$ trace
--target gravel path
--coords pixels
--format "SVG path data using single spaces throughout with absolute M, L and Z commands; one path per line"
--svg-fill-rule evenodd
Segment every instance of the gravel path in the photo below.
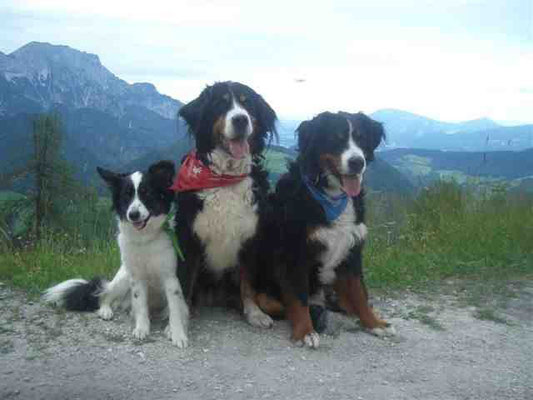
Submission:
M 317 350 L 298 348 L 289 343 L 289 327 L 285 321 L 277 321 L 273 329 L 264 331 L 248 326 L 236 312 L 219 309 L 201 309 L 191 322 L 189 349 L 175 349 L 162 334 L 162 324 L 155 323 L 149 339 L 141 344 L 131 340 L 131 321 L 124 312 L 109 322 L 99 320 L 95 314 L 65 313 L 26 299 L 25 295 L 0 284 L 0 398 L 5 399 L 369 399 L 498 399 L 533 400 L 533 286 L 531 282 L 520 287 L 497 319 L 491 312 L 482 321 L 476 308 L 460 304 L 454 295 L 437 295 L 430 297 L 407 293 L 373 299 L 376 306 L 396 327 L 399 335 L 392 339 L 380 339 L 364 333 L 355 322 L 339 314 L 330 314 L 330 333 L 321 336 L 321 347 Z

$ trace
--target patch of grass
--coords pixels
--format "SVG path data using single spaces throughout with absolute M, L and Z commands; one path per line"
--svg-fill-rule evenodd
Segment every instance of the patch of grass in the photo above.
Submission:
M 484 192 L 474 192 L 453 182 L 437 182 L 413 198 L 386 193 L 370 193 L 367 200 L 369 236 L 364 254 L 366 280 L 370 287 L 386 289 L 430 287 L 432 283 L 450 279 L 473 281 L 510 280 L 533 276 L 533 195 L 508 193 L 504 187 Z M 94 198 L 95 202 L 80 206 L 81 212 L 72 205 L 63 221 L 67 224 L 62 230 L 52 229 L 44 230 L 41 241 L 22 248 L 0 242 L 0 281 L 25 289 L 34 295 L 53 284 L 72 278 L 92 278 L 96 275 L 111 278 L 120 265 L 119 251 L 114 237 L 115 221 L 110 212 L 108 199 Z M 286 154 L 273 151 L 266 154 L 268 161 L 284 169 Z
M 121 334 L 118 334 L 110 332 L 104 332 L 100 334 L 103 336 L 106 341 L 114 343 L 124 343 L 126 340 L 125 336 Z
M 0 280 L 16 287 L 24 288 L 32 295 L 37 295 L 49 286 L 71 278 L 90 278 L 97 276 L 110 277 L 118 268 L 120 264 L 120 258 L 118 248 L 114 240 L 93 245 L 91 249 L 68 247 L 69 237 L 63 239 L 52 241 L 44 241 L 33 248 L 26 250 L 10 251 L 0 253 Z
M 19 193 L 11 191 L 0 191 L 0 202 L 2 201 L 6 201 L 19 200 L 24 198 L 25 196 Z
M 271 148 L 269 148 L 265 153 L 265 166 L 270 173 L 278 174 L 282 174 L 287 172 L 287 160 L 291 159 L 291 157 L 285 153 Z
M 5 325 L 0 325 L 0 334 L 6 334 L 6 333 L 10 334 L 15 332 L 15 331 L 11 326 Z
M 413 200 L 401 200 L 373 198 L 369 198 L 370 208 L 369 237 L 365 253 L 367 279 L 370 285 L 376 287 L 412 287 L 426 285 L 432 281 L 450 278 L 475 279 L 492 279 L 504 276 L 506 280 L 533 274 L 533 225 L 527 222 L 533 220 L 533 197 L 524 195 L 517 197 L 500 192 L 482 193 L 473 193 L 452 182 L 439 182 L 424 191 Z
M 432 329 L 436 331 L 444 331 L 445 329 L 439 321 L 429 314 L 435 311 L 433 307 L 427 305 L 423 305 L 416 308 L 416 309 L 411 311 L 404 316 L 404 319 L 411 320 L 416 320 Z
M 504 318 L 498 315 L 494 309 L 488 308 L 482 308 L 477 310 L 473 313 L 474 317 L 480 320 L 491 321 L 500 324 L 509 324 L 509 322 Z
M 6 354 L 10 353 L 14 351 L 14 345 L 11 339 L 0 339 L 0 354 Z

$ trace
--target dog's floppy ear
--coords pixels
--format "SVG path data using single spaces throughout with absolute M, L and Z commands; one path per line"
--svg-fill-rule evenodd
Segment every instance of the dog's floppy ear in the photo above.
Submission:
M 171 161 L 164 160 L 151 165 L 148 170 L 148 174 L 150 175 L 150 180 L 159 188 L 163 190 L 168 190 L 172 185 L 175 174 L 175 164 Z
M 363 113 L 359 112 L 356 114 L 352 114 L 350 119 L 354 127 L 361 136 L 361 144 L 365 153 L 365 158 L 369 161 L 374 160 L 374 151 L 386 137 L 383 125 L 379 122 L 372 119 Z
M 302 121 L 296 130 L 298 141 L 298 151 L 303 154 L 307 149 L 311 140 L 312 134 L 311 130 L 312 126 L 310 121 Z
M 298 142 L 299 154 L 298 158 L 303 171 L 307 176 L 313 180 L 317 178 L 320 172 L 320 168 L 318 164 L 316 145 L 314 143 L 316 135 L 317 116 L 313 120 L 303 121 L 298 127 L 296 131 L 298 136 Z
M 96 167 L 97 171 L 100 176 L 106 183 L 109 187 L 113 188 L 118 187 L 124 175 L 125 174 L 122 174 L 116 173 L 106 169 L 100 167 Z
M 201 118 L 204 108 L 208 101 L 210 96 L 211 88 L 210 86 L 207 86 L 201 93 L 197 98 L 182 106 L 178 112 L 178 116 L 184 119 L 188 126 L 190 131 L 195 134 L 197 133 Z
M 213 149 L 213 145 L 211 137 L 213 121 L 210 120 L 211 115 L 208 115 L 208 105 L 211 99 L 212 93 L 212 86 L 207 86 L 197 98 L 183 106 L 177 114 L 184 119 L 188 126 L 189 133 L 194 137 L 198 155 L 204 162 L 209 163 L 205 155 Z
M 276 124 L 277 117 L 275 111 L 270 106 L 262 97 L 262 96 L 254 92 L 255 124 L 256 126 L 255 131 L 249 139 L 250 151 L 252 155 L 260 154 L 264 150 L 266 140 L 269 144 L 273 139 L 278 141 L 278 136 L 275 124 Z

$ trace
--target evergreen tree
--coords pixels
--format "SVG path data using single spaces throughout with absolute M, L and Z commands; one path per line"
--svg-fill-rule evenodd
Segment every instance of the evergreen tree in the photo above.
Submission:
M 33 122 L 32 138 L 33 142 L 33 154 L 27 166 L 26 171 L 33 179 L 33 199 L 35 219 L 35 235 L 38 240 L 41 235 L 41 228 L 59 219 L 62 211 L 68 204 L 69 199 L 74 195 L 77 185 L 73 178 L 72 170 L 61 154 L 61 148 L 63 136 L 60 118 L 55 114 L 44 114 L 38 116 Z

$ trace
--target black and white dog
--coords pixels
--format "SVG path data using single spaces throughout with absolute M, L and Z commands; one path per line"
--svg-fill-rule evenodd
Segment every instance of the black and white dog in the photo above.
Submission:
M 174 164 L 169 161 L 161 161 L 149 167 L 146 173 L 119 174 L 98 167 L 98 172 L 111 189 L 112 194 L 113 208 L 118 217 L 119 232 L 118 237 L 122 265 L 111 282 L 96 278 L 90 281 L 79 279 L 68 280 L 48 289 L 44 296 L 45 301 L 61 305 L 70 310 L 93 311 L 97 309 L 100 317 L 107 320 L 113 317 L 112 305 L 117 302 L 127 301 L 127 294 L 131 291 L 131 301 L 135 324 L 133 336 L 138 339 L 143 339 L 149 334 L 150 328 L 149 307 L 154 309 L 168 306 L 169 322 L 166 332 L 173 344 L 181 348 L 187 347 L 188 308 L 183 296 L 181 287 L 176 275 L 177 258 L 171 237 L 164 227 L 174 198 L 173 192 L 170 190 L 175 172 Z
M 359 317 L 363 326 L 376 335 L 381 335 L 393 333 L 387 322 L 377 318 L 368 302 L 367 291 L 363 281 L 362 252 L 367 230 L 364 219 L 364 197 L 362 189 L 363 176 L 368 163 L 373 160 L 375 150 L 385 136 L 381 124 L 363 114 L 335 113 L 325 112 L 308 121 L 304 121 L 297 130 L 300 153 L 296 161 L 290 165 L 289 172 L 280 179 L 272 196 L 273 210 L 266 240 L 264 254 L 259 258 L 257 280 L 251 283 L 258 293 L 265 291 L 269 298 L 278 298 L 282 300 L 285 314 L 292 324 L 292 339 L 311 348 L 319 347 L 319 337 L 313 326 L 309 307 L 325 307 L 324 289 L 333 287 L 338 297 L 338 304 L 347 314 Z M 265 311 L 269 305 L 259 304 Z
M 233 289 L 239 294 L 244 313 L 249 323 L 255 326 L 268 327 L 272 325 L 272 319 L 260 310 L 254 299 L 255 294 L 249 283 L 248 271 L 256 261 L 259 227 L 263 225 L 269 187 L 267 173 L 262 164 L 262 153 L 268 141 L 276 135 L 275 126 L 276 114 L 263 98 L 248 86 L 230 81 L 216 83 L 205 88 L 197 98 L 181 108 L 178 114 L 186 121 L 197 148 L 189 154 L 181 166 L 174 188 L 177 192 L 177 206 L 176 231 L 180 244 L 184 250 L 187 275 L 185 289 L 189 302 L 195 304 L 202 303 L 227 302 L 228 293 Z

